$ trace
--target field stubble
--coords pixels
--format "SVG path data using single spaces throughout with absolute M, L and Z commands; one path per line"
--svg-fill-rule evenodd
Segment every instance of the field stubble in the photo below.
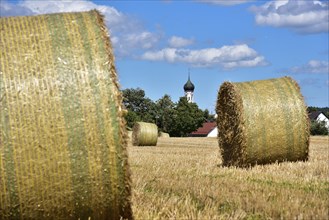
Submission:
M 328 137 L 311 137 L 309 161 L 305 162 L 286 162 L 267 165 L 259 165 L 246 169 L 230 167 L 221 167 L 221 160 L 216 138 L 159 138 L 157 147 L 134 147 L 130 144 L 128 148 L 133 185 L 133 211 L 136 219 L 328 219 L 329 189 L 328 170 L 328 160 L 329 141 Z

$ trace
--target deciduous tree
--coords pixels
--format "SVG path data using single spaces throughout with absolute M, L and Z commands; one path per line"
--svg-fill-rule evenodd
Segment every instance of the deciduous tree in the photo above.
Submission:
M 169 128 L 172 123 L 174 112 L 175 103 L 172 101 L 170 96 L 166 94 L 162 98 L 157 101 L 156 102 L 157 115 L 156 118 L 157 124 L 160 130 L 165 132 L 169 132 Z
M 145 96 L 145 91 L 139 88 L 135 89 L 131 88 L 132 89 L 126 89 L 122 91 L 123 97 L 123 103 L 125 107 L 128 111 L 127 115 L 125 117 L 128 127 L 132 127 L 136 121 L 141 121 L 155 123 L 156 113 L 156 106 L 154 102 L 152 100 Z
M 171 137 L 172 136 L 182 137 L 186 136 L 201 126 L 205 120 L 203 110 L 199 109 L 196 103 L 188 103 L 186 97 L 181 97 L 179 101 L 174 109 L 174 111 L 172 123 L 169 127 L 169 132 Z

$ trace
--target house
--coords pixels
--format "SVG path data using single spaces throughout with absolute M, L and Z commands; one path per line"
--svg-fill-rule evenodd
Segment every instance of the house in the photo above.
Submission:
M 216 124 L 216 127 L 211 130 L 208 134 L 207 137 L 217 137 L 218 135 L 218 129 Z
M 193 137 L 217 137 L 217 133 L 218 133 L 217 129 L 217 125 L 216 122 L 207 122 L 203 123 L 202 127 L 199 128 L 195 131 L 193 132 L 188 136 Z
M 329 120 L 323 112 L 319 111 L 313 111 L 315 112 L 310 112 L 309 115 L 310 120 L 313 121 L 324 121 L 325 123 L 326 128 L 329 130 Z

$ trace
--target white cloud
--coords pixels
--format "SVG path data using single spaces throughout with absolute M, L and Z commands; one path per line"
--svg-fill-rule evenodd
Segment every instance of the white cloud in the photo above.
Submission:
M 255 13 L 255 19 L 257 24 L 278 27 L 283 27 L 290 28 L 299 33 L 309 34 L 313 33 L 328 32 L 329 28 L 329 3 L 326 1 L 311 1 L 282 0 L 278 1 L 271 1 L 266 3 L 261 6 L 254 6 L 250 9 Z
M 105 7 L 102 7 L 95 4 L 91 2 L 82 0 L 81 0 L 78 5 L 76 2 L 72 1 L 50 1 L 30 0 L 26 0 L 19 3 L 19 5 L 20 5 L 30 9 L 31 10 L 36 14 L 54 13 L 59 12 L 66 12 L 83 11 L 87 11 L 96 8 L 104 13 L 106 9 Z
M 102 5 L 98 5 L 86 0 L 73 1 L 75 0 L 58 1 L 50 0 L 51 1 L 29 0 L 24 0 L 19 3 L 19 6 L 24 7 L 30 10 L 35 14 L 61 13 L 66 12 L 72 12 L 87 11 L 91 10 L 96 9 L 102 13 L 105 17 L 106 22 L 109 28 L 113 29 L 115 31 L 120 30 L 128 18 L 127 16 L 117 10 L 113 7 Z
M 218 66 L 226 69 L 230 69 L 240 67 L 249 67 L 262 66 L 267 64 L 264 57 L 259 55 L 256 51 L 249 47 L 245 43 L 240 45 L 224 46 L 220 48 L 209 48 L 197 50 L 184 49 L 170 48 L 165 48 L 161 50 L 157 51 L 148 51 L 142 55 L 142 59 L 153 61 L 164 61 L 172 63 L 180 62 L 189 64 L 193 66 L 200 67 L 213 67 Z
M 145 30 L 137 19 L 118 11 L 116 8 L 104 5 L 99 5 L 87 0 L 81 0 L 77 1 L 73 0 L 58 1 L 52 0 L 43 1 L 37 0 L 25 0 L 18 3 L 17 5 L 6 1 L 1 2 L 1 16 L 27 15 L 38 14 L 58 13 L 65 12 L 70 12 L 87 11 L 95 9 L 99 10 L 105 17 L 105 21 L 111 35 L 111 38 L 116 55 L 121 56 L 127 56 L 132 54 L 132 51 L 142 49 L 151 49 L 160 39 L 160 34 L 150 32 Z
M 33 13 L 31 10 L 23 6 L 13 4 L 5 0 L 1 0 L 0 7 L 0 16 L 16 16 L 20 15 L 23 16 L 32 15 Z
M 194 43 L 194 40 L 193 39 L 189 39 L 183 38 L 181 37 L 173 36 L 168 40 L 169 46 L 169 47 L 173 47 L 176 48 L 188 46 Z
M 127 56 L 131 55 L 131 51 L 134 49 L 142 49 L 144 50 L 153 48 L 159 41 L 161 37 L 159 34 L 152 33 L 147 31 L 142 31 L 140 32 L 136 32 L 121 34 L 119 34 L 119 37 L 115 36 L 112 39 L 113 45 L 114 43 L 114 47 L 116 50 L 117 48 L 120 53 L 120 55 Z
M 234 5 L 241 4 L 254 1 L 255 0 L 198 0 L 199 2 L 208 3 L 219 5 L 230 6 Z
M 310 60 L 306 65 L 299 66 L 293 67 L 289 70 L 288 71 L 292 73 L 310 73 L 308 74 L 322 73 L 329 74 L 329 62 L 327 61 Z

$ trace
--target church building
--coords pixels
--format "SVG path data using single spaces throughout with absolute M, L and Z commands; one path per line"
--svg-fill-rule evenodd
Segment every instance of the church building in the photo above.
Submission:
M 188 81 L 185 83 L 184 88 L 185 95 L 187 99 L 187 100 L 189 103 L 193 103 L 194 101 L 193 94 L 194 96 L 194 88 L 195 88 L 193 83 L 191 82 L 190 77 L 190 73 L 188 76 Z

